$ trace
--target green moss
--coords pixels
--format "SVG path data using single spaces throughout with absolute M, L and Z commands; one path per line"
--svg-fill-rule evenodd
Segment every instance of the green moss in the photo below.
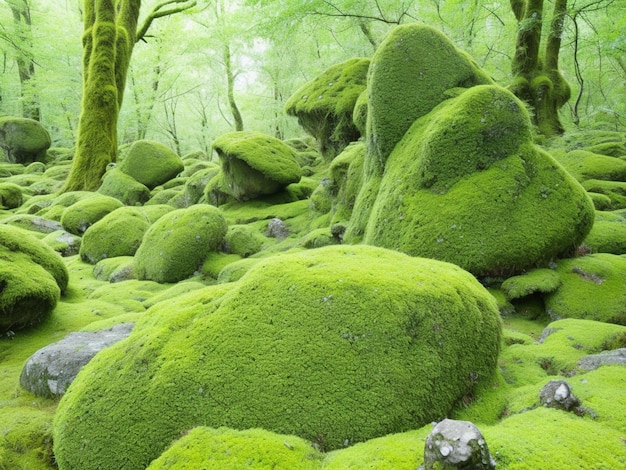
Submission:
M 27 406 L 17 406 L 3 409 L 0 415 L 0 428 L 2 432 L 0 436 L 0 468 L 8 470 L 48 470 L 53 468 L 52 437 L 51 415 L 48 410 L 35 409 Z
M 164 215 L 155 222 L 146 232 L 135 256 L 135 273 L 139 279 L 145 279 L 161 282 L 176 282 L 191 276 L 202 264 L 209 252 L 215 251 L 220 244 L 227 231 L 227 223 L 219 209 L 205 204 L 199 204 L 186 209 L 178 209 Z
M 545 296 L 546 307 L 552 318 L 575 318 L 602 321 L 626 325 L 626 312 L 623 307 L 626 302 L 626 257 L 603 253 L 599 253 L 577 258 L 560 260 L 556 269 L 563 283 L 556 291 Z
M 228 263 L 228 264 L 221 269 L 217 277 L 217 281 L 219 284 L 237 281 L 251 268 L 257 264 L 261 260 L 252 258 L 247 258 Z
M 71 256 L 78 253 L 82 241 L 81 237 L 70 234 L 63 230 L 55 230 L 57 231 L 51 232 L 41 239 L 45 243 L 62 256 Z
M 94 196 L 78 201 L 66 208 L 63 212 L 60 220 L 65 230 L 76 235 L 82 235 L 92 225 L 108 214 L 119 208 L 123 205 L 118 199 L 111 197 L 98 194 Z
M 113 210 L 89 227 L 83 235 L 80 251 L 81 258 L 89 263 L 94 264 L 103 259 L 121 256 L 133 256 L 140 245 L 144 234 L 150 225 L 149 220 L 139 208 L 125 206 Z
M 585 150 L 575 150 L 568 153 L 560 152 L 552 152 L 554 158 L 562 164 L 566 170 L 576 178 L 580 182 L 591 179 L 615 181 L 624 181 L 626 178 L 626 161 L 612 157 L 598 154 Z
M 331 160 L 347 146 L 350 142 L 355 141 L 360 137 L 361 133 L 355 125 L 353 119 L 353 111 L 358 98 L 366 89 L 366 78 L 369 66 L 371 60 L 364 58 L 354 58 L 342 63 L 332 66 L 317 77 L 300 88 L 290 97 L 285 106 L 287 114 L 298 117 L 298 121 L 305 131 L 317 139 L 321 152 L 327 160 Z
M 594 211 L 591 202 L 582 187 L 546 153 L 532 144 L 527 113 L 521 103 L 506 90 L 493 86 L 476 86 L 439 106 L 435 111 L 416 121 L 388 159 L 369 217 L 366 203 L 375 189 L 364 185 L 357 200 L 346 236 L 351 235 L 366 221 L 363 242 L 398 250 L 414 256 L 424 256 L 452 262 L 479 276 L 509 275 L 540 265 L 561 254 L 570 252 L 585 238 L 593 223 Z M 445 123 L 453 123 L 453 133 Z
M 534 269 L 524 274 L 509 278 L 502 283 L 502 289 L 508 299 L 511 300 L 517 299 L 537 292 L 544 293 L 554 292 L 561 284 L 560 277 L 556 271 L 549 269 Z
M 47 130 L 36 120 L 25 118 L 9 116 L 2 116 L 0 119 L 0 137 L 3 160 L 12 163 L 29 164 L 35 161 L 45 161 L 46 153 L 51 144 L 51 139 Z
M 593 203 L 596 210 L 598 211 L 611 210 L 612 202 L 610 197 L 603 194 L 596 193 L 588 190 L 588 195 L 589 195 Z
M 592 252 L 619 254 L 626 254 L 626 219 L 623 212 L 619 211 L 611 212 L 597 211 L 594 224 L 590 232 L 584 240 L 583 244 L 586 249 Z
M 199 271 L 205 279 L 213 280 L 217 280 L 219 273 L 232 263 L 236 263 L 242 259 L 240 255 L 236 254 L 218 253 L 209 253 Z
M 500 343 L 500 321 L 494 300 L 471 275 L 450 264 L 416 258 L 373 247 L 329 247 L 261 260 L 240 281 L 204 289 L 155 305 L 136 326 L 130 338 L 98 354 L 81 372 L 59 404 L 54 428 L 55 452 L 60 468 L 98 468 L 103 462 L 113 467 L 140 468 L 160 454 L 175 436 L 199 422 L 245 429 L 258 427 L 280 433 L 292 434 L 317 442 L 321 449 L 331 449 L 390 433 L 408 430 L 444 416 L 455 403 L 493 373 Z
M 0 208 L 7 209 L 14 209 L 18 207 L 22 204 L 24 200 L 21 187 L 13 183 L 0 182 Z
M 224 182 L 229 193 L 238 200 L 252 199 L 261 195 L 274 193 L 288 185 L 299 181 L 302 173 L 291 148 L 277 139 L 257 132 L 241 132 L 226 133 L 213 141 L 213 148 L 219 156 Z
M 333 161 L 330 166 L 331 178 L 331 184 L 329 190 L 334 197 L 333 206 L 333 223 L 346 223 L 350 220 L 356 199 L 362 184 L 363 176 L 363 163 L 367 149 L 363 143 L 356 143 L 349 146 L 338 156 Z
M 368 105 L 369 111 L 367 136 L 372 157 L 384 162 L 397 144 L 416 119 L 429 113 L 434 107 L 447 98 L 445 94 L 446 90 L 457 87 L 470 87 L 475 85 L 492 83 L 491 79 L 481 71 L 469 56 L 455 47 L 449 39 L 434 28 L 418 23 L 412 23 L 394 28 L 377 50 L 372 59 L 368 77 Z
M 181 191 L 175 196 L 170 199 L 168 203 L 178 208 L 188 207 L 199 202 L 204 194 L 204 191 L 207 185 L 212 178 L 219 173 L 219 166 L 212 164 L 209 168 L 200 170 L 194 173 L 185 183 Z
M 368 103 L 368 94 L 366 88 L 359 96 L 354 106 L 353 116 L 353 120 L 354 124 L 361 134 L 365 136 L 367 127 Z
M 335 245 L 340 243 L 339 238 L 333 235 L 328 227 L 324 227 L 326 228 L 321 228 L 312 230 L 300 240 L 300 244 L 306 248 L 310 249 L 313 248 L 319 248 L 324 246 Z
M 188 280 L 190 281 L 181 282 L 177 283 L 154 295 L 148 298 L 142 302 L 145 308 L 149 308 L 158 303 L 161 302 L 172 299 L 180 295 L 207 287 L 208 286 L 204 283 Z
M 102 183 L 98 190 L 98 193 L 116 198 L 126 205 L 141 205 L 150 199 L 150 191 L 147 187 L 123 172 L 119 168 L 115 167 L 108 170 L 102 178 Z
M 268 238 L 264 236 L 256 230 L 246 225 L 233 225 L 229 227 L 224 240 L 225 246 L 224 252 L 235 254 L 245 258 L 259 252 L 262 248 L 263 244 L 269 242 Z
M 585 150 L 593 153 L 619 158 L 626 156 L 626 143 L 623 138 L 621 142 L 607 142 L 594 145 L 585 148 Z
M 166 146 L 160 143 L 146 140 L 141 140 L 133 143 L 129 150 L 118 165 L 119 170 L 128 175 L 140 183 L 151 189 L 173 178 L 184 170 L 184 165 L 182 159 L 174 152 Z
M 106 258 L 102 259 L 95 263 L 93 274 L 94 278 L 101 281 L 112 282 L 118 279 L 120 276 L 131 275 L 127 273 L 132 273 L 132 267 L 134 259 L 132 256 L 115 256 L 117 257 Z
M 151 281 L 139 280 L 133 279 L 115 283 L 106 283 L 98 287 L 87 296 L 88 300 L 103 300 L 119 306 L 123 308 L 125 312 L 143 312 L 145 309 L 143 303 L 147 300 L 168 288 L 162 284 Z M 126 262 L 125 257 L 119 261 Z
M 295 470 L 316 470 L 321 469 L 322 454 L 313 449 L 309 442 L 296 436 L 280 435 L 260 429 L 238 431 L 226 428 L 217 429 L 201 427 L 193 429 L 148 466 L 148 470 L 183 469 L 193 470 L 204 468 L 218 468 L 222 470 L 258 469 Z
M 597 180 L 593 179 L 583 181 L 582 186 L 589 192 L 595 193 L 607 196 L 611 201 L 608 207 L 604 206 L 604 209 L 609 210 L 613 210 L 626 208 L 626 182 Z

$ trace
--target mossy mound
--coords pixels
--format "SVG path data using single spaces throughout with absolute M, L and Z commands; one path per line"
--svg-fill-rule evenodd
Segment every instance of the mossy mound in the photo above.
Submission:
M 0 334 L 37 324 L 47 317 L 56 305 L 62 291 L 66 290 L 68 279 L 68 271 L 59 255 L 48 246 L 27 232 L 16 227 L 0 225 Z
M 361 189 L 349 227 L 350 234 L 363 231 L 365 243 L 393 249 L 415 256 L 424 256 L 454 263 L 479 276 L 510 275 L 546 262 L 563 253 L 569 253 L 584 239 L 593 224 L 594 208 L 584 189 L 551 157 L 532 143 L 529 117 L 522 103 L 505 89 L 495 86 L 476 86 L 443 103 L 432 112 L 417 120 L 389 157 L 377 191 L 369 186 L 370 193 Z M 367 203 L 372 196 L 376 197 L 369 216 Z
M 317 443 L 321 449 L 334 449 L 389 433 L 408 430 L 445 416 L 455 403 L 494 373 L 500 342 L 500 318 L 493 298 L 471 275 L 453 265 L 366 246 L 344 247 L 336 246 L 273 257 L 259 261 L 240 281 L 207 288 L 155 305 L 137 325 L 130 339 L 99 354 L 79 375 L 58 406 L 55 423 L 55 453 L 60 469 L 110 467 L 141 468 L 160 455 L 174 438 L 199 422 L 239 429 L 261 428 L 278 433 L 293 434 Z
M 113 197 L 121 201 L 123 204 L 132 206 L 137 205 L 141 205 L 149 200 L 150 196 L 150 189 L 116 167 L 111 167 L 105 174 L 102 179 L 102 183 L 97 192 L 104 195 Z
M 447 90 L 459 87 L 469 87 L 480 84 L 489 84 L 493 81 L 480 69 L 466 53 L 460 50 L 444 35 L 434 28 L 418 23 L 412 23 L 394 28 L 377 50 L 371 61 L 368 79 L 368 109 L 369 113 L 367 137 L 374 158 L 383 163 L 416 119 L 428 113 L 438 104 L 448 98 Z
M 626 210 L 621 210 L 609 212 L 605 211 L 596 211 L 594 224 L 591 230 L 583 242 L 584 247 L 594 253 L 598 253 L 626 254 Z
M 575 150 L 568 153 L 555 151 L 552 154 L 556 160 L 563 165 L 566 170 L 576 178 L 580 182 L 590 179 L 606 180 L 613 181 L 626 181 L 626 161 L 617 158 L 594 153 L 586 150 Z
M 349 146 L 338 156 L 333 161 L 330 166 L 330 172 L 331 176 L 328 191 L 333 198 L 332 207 L 332 219 L 333 223 L 338 223 L 347 224 L 351 217 L 355 202 L 362 184 L 363 174 L 363 164 L 366 153 L 366 146 L 362 143 L 354 143 Z
M 563 284 L 556 291 L 545 296 L 546 308 L 552 318 L 579 318 L 626 325 L 626 311 L 623 307 L 626 303 L 626 257 L 603 253 L 599 253 L 578 258 L 559 260 L 556 269 Z
M 358 98 L 366 88 L 366 79 L 370 60 L 365 58 L 354 58 L 342 63 L 332 66 L 310 82 L 301 87 L 290 97 L 285 106 L 287 114 L 297 117 L 300 125 L 311 135 L 317 139 L 320 150 L 327 160 L 331 160 L 347 146 L 350 142 L 358 140 L 361 135 L 353 120 L 353 111 Z
M 81 235 L 85 233 L 88 228 L 108 214 L 124 205 L 117 199 L 112 197 L 94 193 L 93 197 L 89 197 L 76 202 L 65 209 L 62 214 L 60 221 L 64 229 L 70 233 L 77 235 Z
M 503 282 L 501 288 L 508 301 L 513 300 L 530 295 L 536 292 L 547 293 L 554 292 L 561 284 L 560 276 L 556 271 L 544 268 L 532 270 L 522 275 L 509 278 Z
M 3 160 L 12 163 L 29 164 L 35 161 L 44 161 L 46 157 L 46 152 L 51 144 L 51 138 L 47 130 L 37 121 L 32 119 L 8 116 L 2 116 L 0 119 L 0 148 L 3 152 Z
M 110 212 L 87 229 L 83 236 L 80 251 L 81 258 L 88 263 L 94 264 L 103 259 L 120 256 L 133 256 L 141 244 L 143 236 L 151 224 L 145 215 L 139 208 L 124 206 Z
M 177 282 L 191 276 L 202 264 L 209 252 L 215 251 L 222 241 L 227 231 L 227 224 L 220 210 L 207 204 L 198 204 L 185 209 L 179 209 L 169 212 L 158 219 L 146 232 L 135 256 L 134 274 L 140 279 L 152 280 L 160 283 Z
M 267 243 L 268 239 L 256 230 L 248 225 L 233 225 L 228 228 L 228 232 L 225 236 L 223 249 L 226 253 L 237 254 L 244 258 L 255 254 L 260 251 L 264 243 Z
M 0 185 L 0 209 L 14 209 L 22 205 L 23 201 L 23 192 L 21 187 L 13 183 L 2 182 Z
M 259 429 L 238 431 L 232 429 L 199 427 L 192 430 L 174 444 L 157 459 L 148 466 L 147 470 L 185 469 L 194 470 L 205 468 L 218 468 L 222 470 L 260 469 L 291 470 L 320 470 L 323 456 L 311 446 L 310 442 L 296 436 L 281 435 Z
M 582 185 L 588 192 L 608 197 L 609 203 L 605 204 L 600 208 L 603 210 L 609 210 L 626 209 L 626 182 L 618 181 L 609 181 L 593 179 L 590 179 L 583 182 Z
M 296 160 L 292 149 L 281 141 L 277 139 L 258 132 L 235 132 L 221 135 L 214 141 L 213 146 L 220 159 L 223 181 L 229 193 L 237 200 L 253 199 L 259 196 L 276 193 L 288 185 L 299 181 L 302 171 Z
M 184 164 L 181 158 L 174 152 L 166 146 L 160 143 L 146 140 L 141 140 L 133 143 L 128 151 L 118 166 L 119 170 L 128 175 L 138 182 L 151 189 L 173 178 L 184 170 Z

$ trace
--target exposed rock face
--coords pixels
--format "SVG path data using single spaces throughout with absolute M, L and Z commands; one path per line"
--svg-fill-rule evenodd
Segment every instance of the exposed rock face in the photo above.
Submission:
M 606 365 L 619 365 L 626 366 L 626 347 L 617 349 L 583 357 L 578 362 L 578 367 L 590 371 Z
M 496 462 L 490 454 L 486 441 L 478 428 L 470 422 L 445 419 L 437 424 L 426 439 L 424 453 L 424 465 L 419 468 L 423 470 L 447 469 L 448 470 L 459 469 L 490 470 L 495 468 Z
M 51 144 L 51 139 L 47 130 L 38 122 L 32 119 L 13 117 L 0 117 L 0 147 L 3 151 L 5 160 L 10 163 L 18 163 L 27 165 L 35 161 L 45 161 L 46 153 Z
M 55 455 L 60 469 L 141 468 L 156 457 L 182 432 L 201 422 L 210 427 L 227 426 L 243 429 L 260 428 L 279 433 L 293 434 L 314 442 L 322 450 L 343 448 L 347 440 L 352 443 L 420 427 L 445 414 L 477 384 L 490 379 L 495 371 L 501 338 L 500 316 L 493 296 L 470 274 L 449 263 L 412 257 L 378 247 L 363 246 L 332 246 L 260 259 L 237 281 L 205 288 L 156 304 L 127 340 L 100 353 L 83 371 L 59 403 L 54 428 Z
M 288 228 L 284 221 L 278 218 L 273 218 L 268 222 L 267 232 L 267 236 L 281 240 L 285 239 L 290 233 Z
M 47 346 L 39 350 L 29 358 L 24 367 L 20 376 L 20 385 L 36 395 L 44 397 L 57 397 L 63 395 L 82 367 L 86 364 L 101 350 L 127 337 L 130 333 L 134 325 L 130 323 L 124 323 L 113 327 L 109 329 L 92 332 L 78 332 L 70 333 L 62 340 Z
M 541 405 L 552 408 L 561 409 L 567 411 L 571 411 L 578 407 L 581 403 L 579 399 L 574 395 L 570 386 L 566 381 L 560 380 L 554 380 L 547 383 L 540 392 L 539 397 Z

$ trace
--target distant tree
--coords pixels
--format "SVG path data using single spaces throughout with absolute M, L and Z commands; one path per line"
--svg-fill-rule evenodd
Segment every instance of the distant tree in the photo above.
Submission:
M 96 190 L 108 164 L 115 161 L 117 152 L 117 123 L 123 99 L 129 65 L 135 43 L 145 38 L 148 30 L 155 19 L 181 12 L 189 9 L 196 5 L 196 0 L 165 0 L 157 4 L 139 28 L 138 22 L 142 0 L 84 0 L 83 67 L 83 95 L 75 154 L 71 170 L 63 188 L 63 192 L 79 190 Z

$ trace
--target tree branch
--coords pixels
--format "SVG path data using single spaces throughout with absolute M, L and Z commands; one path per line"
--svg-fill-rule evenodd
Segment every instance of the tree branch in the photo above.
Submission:
M 137 32 L 136 41 L 143 40 L 153 21 L 156 19 L 185 11 L 190 9 L 197 5 L 197 0 L 166 0 L 155 6 L 151 13 L 147 16 L 142 25 Z M 172 4 L 181 4 L 179 6 L 168 9 L 163 9 Z

